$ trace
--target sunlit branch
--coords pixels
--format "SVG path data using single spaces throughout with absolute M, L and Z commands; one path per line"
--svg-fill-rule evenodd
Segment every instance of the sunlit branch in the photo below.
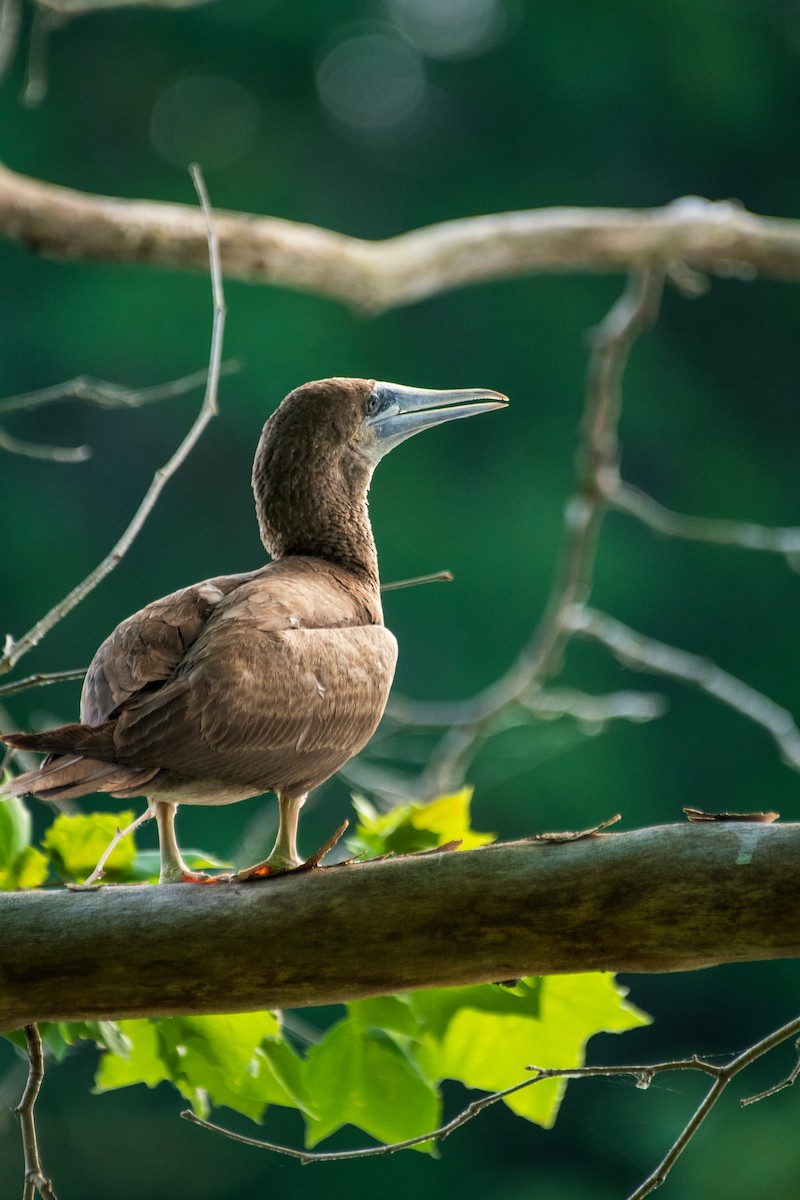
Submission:
M 645 722 L 663 716 L 667 710 L 666 698 L 657 694 L 625 690 L 596 695 L 569 688 L 547 688 L 535 692 L 531 697 L 522 698 L 521 705 L 543 719 L 568 716 L 588 725 L 598 725 L 613 720 L 627 720 L 633 722 Z
M 209 367 L 204 398 L 199 414 L 177 449 L 165 465 L 158 470 L 135 515 L 120 539 L 95 569 L 21 638 L 16 641 L 9 637 L 5 652 L 0 659 L 0 674 L 6 673 L 117 566 L 129 549 L 156 503 L 165 485 L 182 465 L 217 411 L 217 394 L 225 316 L 225 309 L 217 237 L 199 167 L 193 167 L 192 175 L 201 203 L 207 234 L 207 247 L 212 280 L 213 314 Z
M 610 507 L 634 516 L 655 531 L 666 536 L 783 554 L 790 558 L 800 554 L 800 527 L 772 527 L 750 522 L 701 517 L 675 512 L 668 509 L 640 490 L 626 483 L 621 483 L 609 491 L 607 498 Z
M 57 1200 L 52 1185 L 43 1171 L 38 1146 L 34 1109 L 44 1075 L 44 1063 L 42 1043 L 38 1028 L 34 1023 L 24 1028 L 29 1062 L 28 1078 L 21 1101 L 16 1110 L 20 1121 L 24 1159 L 24 1177 L 23 1200 L 33 1200 L 37 1192 L 43 1200 Z
M 697 279 L 696 271 L 751 279 L 755 274 L 784 279 L 800 279 L 800 221 L 756 216 L 734 202 L 690 197 L 650 210 L 558 208 L 499 213 L 448 221 L 381 241 L 367 241 L 306 224 L 245 213 L 219 212 L 215 216 L 225 277 L 295 289 L 330 297 L 351 307 L 377 312 L 478 282 L 547 273 L 580 272 L 619 273 L 653 268 L 676 279 Z M 1 167 L 0 172 L 0 235 L 23 242 L 27 248 L 76 260 L 131 262 L 194 270 L 205 268 L 205 229 L 201 215 L 187 206 L 93 195 L 28 178 Z
M 768 697 L 719 667 L 711 660 L 638 633 L 618 620 L 592 609 L 576 606 L 568 621 L 575 635 L 593 639 L 606 646 L 623 665 L 672 678 L 691 685 L 728 706 L 766 730 L 776 743 L 785 762 L 795 770 L 800 771 L 800 732 L 791 713 Z

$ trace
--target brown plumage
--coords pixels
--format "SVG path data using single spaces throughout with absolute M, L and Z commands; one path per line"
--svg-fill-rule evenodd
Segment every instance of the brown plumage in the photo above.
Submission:
M 182 860 L 173 829 L 177 804 L 226 804 L 270 791 L 277 793 L 281 812 L 278 836 L 270 858 L 236 878 L 300 866 L 296 848 L 297 816 L 307 793 L 331 776 L 368 742 L 384 710 L 396 665 L 397 643 L 383 623 L 376 552 L 365 499 L 378 460 L 402 440 L 429 426 L 503 406 L 507 398 L 489 391 L 432 392 L 369 380 L 330 379 L 304 385 L 288 395 L 263 428 L 253 468 L 253 487 L 262 541 L 274 560 L 257 571 L 207 580 L 153 602 L 121 623 L 99 648 L 87 672 L 81 698 L 81 721 L 43 733 L 4 735 L 9 746 L 49 752 L 41 767 L 15 779 L 11 792 L 63 799 L 102 790 L 118 797 L 147 796 L 159 824 L 162 881 L 198 880 Z

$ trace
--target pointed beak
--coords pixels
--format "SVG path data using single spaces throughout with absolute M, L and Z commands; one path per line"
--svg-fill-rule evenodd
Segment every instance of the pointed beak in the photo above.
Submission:
M 508 398 L 501 393 L 484 389 L 471 389 L 440 391 L 409 387 L 385 382 L 376 382 L 370 399 L 370 414 L 365 421 L 365 430 L 373 455 L 377 461 L 402 441 L 425 429 L 453 420 L 472 416 L 508 406 Z

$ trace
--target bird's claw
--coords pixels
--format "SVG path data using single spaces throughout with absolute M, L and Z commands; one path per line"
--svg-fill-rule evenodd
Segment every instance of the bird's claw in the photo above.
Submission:
M 225 882 L 243 883 L 252 882 L 285 874 L 310 871 L 319 867 L 323 859 L 337 844 L 349 826 L 349 821 L 345 821 L 325 843 L 312 855 L 304 861 L 299 861 L 292 865 L 283 865 L 269 858 L 250 867 L 234 873 L 228 873 L 209 878 L 208 882 L 220 883 Z

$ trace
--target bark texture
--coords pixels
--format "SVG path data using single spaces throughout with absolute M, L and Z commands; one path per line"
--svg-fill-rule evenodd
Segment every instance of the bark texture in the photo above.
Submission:
M 448 221 L 380 241 L 367 241 L 294 221 L 218 210 L 213 218 L 225 277 L 286 287 L 325 296 L 366 311 L 377 312 L 416 301 L 456 287 L 531 274 L 569 272 L 623 272 L 655 265 L 685 276 L 685 268 L 725 276 L 800 279 L 800 221 L 753 215 L 734 202 L 685 197 L 662 208 L 643 210 L 558 207 L 493 214 Z M 203 212 L 192 206 L 94 195 L 28 178 L 0 165 L 0 235 L 19 242 L 38 253 L 78 260 L 142 263 L 180 269 L 208 270 L 207 234 Z
M 800 956 L 800 825 L 743 822 L 675 825 L 593 836 L 570 842 L 521 841 L 465 852 L 426 855 L 324 869 L 247 885 L 108 886 L 87 893 L 59 889 L 0 894 L 0 1028 L 11 1029 L 45 1019 L 121 1018 L 146 1015 L 214 1013 L 321 1004 L 420 987 L 470 984 L 535 974 L 592 971 L 661 972 L 701 968 L 728 962 Z

